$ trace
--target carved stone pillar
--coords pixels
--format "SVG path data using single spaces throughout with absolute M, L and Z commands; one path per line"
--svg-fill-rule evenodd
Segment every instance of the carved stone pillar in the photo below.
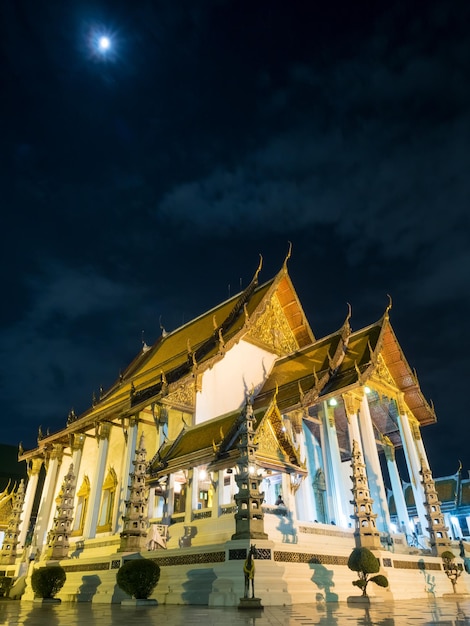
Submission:
M 107 423 L 102 423 L 97 428 L 96 437 L 98 445 L 98 456 L 97 461 L 94 467 L 94 471 L 91 483 L 89 506 L 83 534 L 84 539 L 95 537 L 101 499 L 102 487 L 104 479 L 109 443 L 109 438 L 111 426 Z
M 138 417 L 130 417 L 129 424 L 127 430 L 125 431 L 126 445 L 124 449 L 124 454 L 121 481 L 121 491 L 122 497 L 119 508 L 120 513 L 117 526 L 117 531 L 121 532 L 123 528 L 123 521 L 122 517 L 126 511 L 125 501 L 129 498 L 130 480 L 130 474 L 132 467 L 132 461 L 137 447 Z
M 58 473 L 63 457 L 63 444 L 53 444 L 48 463 L 46 477 L 42 493 L 35 533 L 35 543 L 40 551 L 45 542 L 48 529 L 48 524 L 51 514 L 52 506 L 57 489 L 57 481 Z
M 28 481 L 26 490 L 22 520 L 20 524 L 19 544 L 20 548 L 25 545 L 29 528 L 30 527 L 32 510 L 38 485 L 39 473 L 44 461 L 43 457 L 40 457 L 32 459 L 30 468 L 28 470 Z

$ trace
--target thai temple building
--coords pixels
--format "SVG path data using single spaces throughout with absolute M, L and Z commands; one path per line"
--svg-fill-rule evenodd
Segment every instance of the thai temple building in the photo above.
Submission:
M 341 327 L 325 337 L 314 336 L 288 272 L 287 257 L 279 272 L 267 282 L 259 282 L 261 263 L 247 288 L 172 332 L 164 332 L 152 347 L 145 346 L 109 389 L 103 389 L 83 414 L 70 413 L 62 431 L 38 436 L 37 448 L 20 451 L 19 460 L 27 465 L 28 479 L 10 532 L 15 558 L 2 551 L 0 570 L 16 579 L 13 596 L 33 599 L 29 578 L 34 568 L 60 562 L 68 576 L 59 597 L 65 600 L 117 603 L 125 596 L 115 585 L 116 572 L 126 558 L 153 558 L 162 569 L 153 597 L 161 603 L 237 606 L 243 594 L 243 562 L 252 543 L 256 546 L 255 594 L 266 605 L 346 599 L 355 593 L 347 560 L 354 546 L 365 546 L 375 551 L 390 587 L 369 590 L 388 599 L 441 595 L 452 592 L 439 554 L 457 546 L 443 511 L 422 436 L 422 429 L 436 420 L 434 409 L 426 400 L 391 326 L 389 304 L 379 320 L 353 331 L 349 310 Z M 470 591 L 469 575 L 465 574 L 457 581 L 460 592 Z M 405 462 L 396 463 L 398 451 Z

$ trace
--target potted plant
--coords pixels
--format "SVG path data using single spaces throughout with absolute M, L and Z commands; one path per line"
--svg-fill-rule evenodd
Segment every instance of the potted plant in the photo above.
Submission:
M 359 578 L 351 583 L 362 590 L 362 594 L 361 598 L 368 599 L 367 588 L 369 582 L 373 582 L 379 586 L 384 588 L 388 587 L 388 580 L 385 576 L 378 574 L 380 567 L 380 563 L 376 556 L 367 548 L 363 547 L 358 547 L 353 550 L 348 560 L 348 566 L 350 570 L 358 573 Z
M 55 598 L 56 595 L 64 585 L 66 578 L 65 570 L 60 565 L 51 565 L 34 570 L 31 577 L 31 584 L 36 597 L 48 602 L 60 602 L 60 599 Z
M 116 581 L 118 586 L 126 593 L 136 600 L 129 602 L 124 600 L 122 604 L 149 603 L 156 604 L 156 600 L 149 600 L 149 597 L 152 593 L 159 580 L 160 574 L 160 568 L 154 561 L 147 559 L 132 559 L 124 562 L 117 572 Z
M 452 584 L 454 594 L 457 593 L 456 588 L 457 581 L 461 574 L 462 574 L 463 568 L 462 564 L 454 562 L 455 556 L 450 550 L 442 552 L 441 557 L 443 560 L 443 567 L 446 574 Z

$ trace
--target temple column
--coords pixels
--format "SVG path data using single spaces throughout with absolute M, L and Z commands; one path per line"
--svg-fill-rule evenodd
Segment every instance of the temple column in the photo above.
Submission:
M 359 423 L 366 465 L 367 474 L 371 496 L 374 501 L 373 507 L 378 516 L 377 519 L 377 526 L 379 530 L 388 533 L 390 532 L 390 517 L 385 487 L 377 447 L 373 424 L 368 402 L 367 394 L 364 394 L 362 398 L 359 413 Z
M 174 512 L 174 484 L 175 482 L 173 474 L 169 474 L 167 483 L 167 487 L 166 491 L 167 497 L 164 509 L 165 511 L 164 515 L 165 521 L 163 522 L 170 525 L 171 518 Z M 194 486 L 194 480 L 193 483 Z
M 194 499 L 193 495 L 194 485 L 194 469 L 190 468 L 187 473 L 186 489 L 185 498 L 185 524 L 191 524 L 192 520 L 192 514 Z
M 223 470 L 217 470 L 216 475 L 216 479 L 214 483 L 214 490 L 212 512 L 212 518 L 219 518 L 220 516 L 221 506 L 223 502 Z
M 413 419 L 410 425 L 415 443 L 421 463 L 421 460 L 424 460 L 426 467 L 430 468 L 430 466 L 425 449 L 423 440 L 422 440 L 420 428 L 418 420 Z
M 398 520 L 398 532 L 402 533 L 409 534 L 411 528 L 401 480 L 399 474 L 398 468 L 395 457 L 395 449 L 391 441 L 389 440 L 384 443 L 384 451 L 387 462 L 387 466 L 391 484 Z
M 322 447 L 327 484 L 327 497 L 331 516 L 329 522 L 333 521 L 338 525 L 347 527 L 347 513 L 343 503 L 349 502 L 350 496 L 346 497 L 342 476 L 341 465 L 341 459 L 336 430 L 334 414 L 334 405 L 328 405 L 326 401 L 323 403 L 322 422 L 322 434 L 323 436 Z
M 348 430 L 351 453 L 353 446 L 353 442 L 356 441 L 359 450 L 364 460 L 364 454 L 359 423 L 359 413 L 362 397 L 356 393 L 350 392 L 343 394 L 343 398 L 345 409 L 348 425 Z
M 425 499 L 424 489 L 421 483 L 421 477 L 420 472 L 421 466 L 419 457 L 414 438 L 411 429 L 403 398 L 397 398 L 398 412 L 398 424 L 403 445 L 407 467 L 411 483 L 418 516 L 421 528 L 421 534 L 428 536 L 426 531 L 427 525 L 426 513 L 424 505 Z
M 305 456 L 308 475 L 302 482 L 296 494 L 296 502 L 298 514 L 298 518 L 303 520 L 312 522 L 318 518 L 313 488 L 313 481 L 318 466 L 314 466 L 314 452 L 313 447 L 312 434 L 304 422 L 302 425 L 302 433 L 297 436 L 301 439 L 300 448 Z
M 39 473 L 44 460 L 42 457 L 32 459 L 31 466 L 28 470 L 28 479 L 23 510 L 22 517 L 19 527 L 19 544 L 20 548 L 24 548 L 28 531 L 30 526 L 32 510 L 38 485 Z
M 80 468 L 83 450 L 84 444 L 86 438 L 84 434 L 78 433 L 71 436 L 70 446 L 72 453 L 72 462 L 75 476 L 78 477 L 79 472 Z
M 132 470 L 132 462 L 134 458 L 137 447 L 138 419 L 137 417 L 132 416 L 129 420 L 127 431 L 123 428 L 124 436 L 126 439 L 126 445 L 124 449 L 124 456 L 122 470 L 120 492 L 120 501 L 118 510 L 119 512 L 117 523 L 116 532 L 121 532 L 123 528 L 123 520 L 122 518 L 126 511 L 126 506 L 125 502 L 129 497 L 130 490 L 129 486 L 130 482 L 130 474 Z
M 42 493 L 35 533 L 35 540 L 37 546 L 40 550 L 45 542 L 48 529 L 48 524 L 51 513 L 53 501 L 56 494 L 58 472 L 63 458 L 63 444 L 53 444 L 48 464 L 46 477 Z
M 98 447 L 98 457 L 94 469 L 93 477 L 91 481 L 91 485 L 89 501 L 89 506 L 85 523 L 83 536 L 90 539 L 95 537 L 98 518 L 100 510 L 101 498 L 109 444 L 109 438 L 111 426 L 109 423 L 101 423 L 97 431 L 96 436 Z

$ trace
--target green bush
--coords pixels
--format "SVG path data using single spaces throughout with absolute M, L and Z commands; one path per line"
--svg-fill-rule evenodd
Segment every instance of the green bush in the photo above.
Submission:
M 0 579 L 0 597 L 7 597 L 8 595 L 13 582 L 13 578 L 5 576 L 1 576 Z
M 38 598 L 53 598 L 58 593 L 65 583 L 66 577 L 65 570 L 60 566 L 56 565 L 54 566 L 47 566 L 34 570 L 31 579 L 32 588 Z
M 160 575 L 160 567 L 153 561 L 146 559 L 132 559 L 124 562 L 118 571 L 116 578 L 117 585 L 127 594 L 137 599 L 148 599 L 158 582 Z
M 370 576 L 372 574 L 376 574 L 380 569 L 380 562 L 370 550 L 364 547 L 353 549 L 348 561 L 348 566 L 350 570 L 357 572 L 359 576 L 358 580 L 352 582 L 353 585 L 359 587 L 362 591 L 362 596 L 367 596 L 367 586 L 369 582 L 373 582 L 379 586 L 384 587 L 388 587 L 388 581 L 386 577 L 382 575 Z

